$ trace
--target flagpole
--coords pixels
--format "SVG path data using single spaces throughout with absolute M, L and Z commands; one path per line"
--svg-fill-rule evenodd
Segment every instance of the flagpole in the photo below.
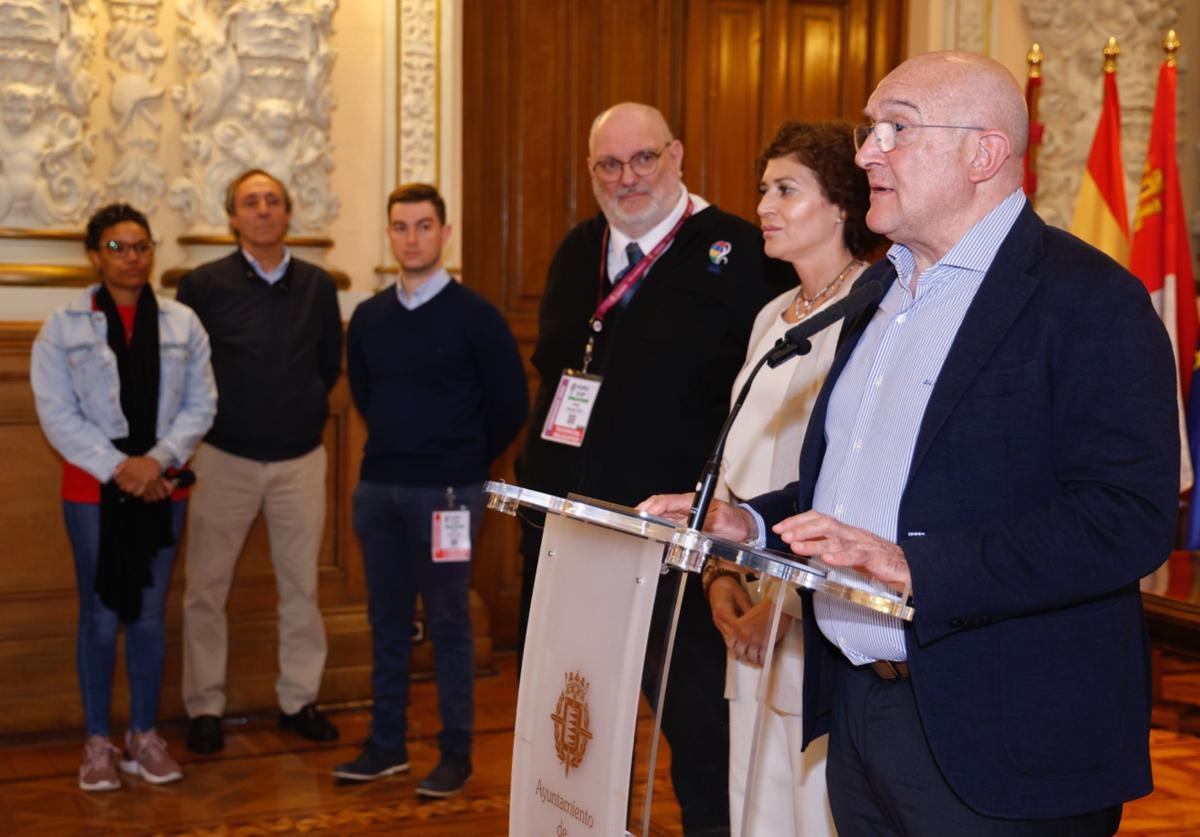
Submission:
M 1035 42 L 1027 54 L 1027 74 L 1026 97 L 1029 124 L 1027 148 L 1024 163 L 1023 187 L 1030 204 L 1036 205 L 1037 181 L 1037 148 L 1042 138 L 1043 127 L 1038 121 L 1038 104 L 1040 96 L 1041 78 L 1041 66 L 1044 56 L 1040 45 Z

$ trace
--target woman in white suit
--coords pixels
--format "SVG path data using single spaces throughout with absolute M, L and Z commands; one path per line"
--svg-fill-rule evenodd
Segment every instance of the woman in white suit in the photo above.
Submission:
M 733 395 L 739 392 L 751 368 L 787 329 L 846 295 L 882 239 L 865 226 L 870 191 L 864 172 L 855 166 L 852 128 L 846 123 L 783 123 L 759 160 L 761 198 L 758 207 L 766 255 L 792 263 L 799 285 L 768 303 L 758 315 L 750 340 L 746 363 L 734 384 Z M 798 596 L 789 592 L 780 624 L 768 692 L 747 836 L 834 835 L 824 779 L 825 737 L 801 752 L 802 639 Z M 724 476 L 725 490 L 734 501 L 755 496 L 794 479 L 811 409 L 834 356 L 840 324 L 816 334 L 810 354 L 759 374 L 727 441 Z M 730 701 L 730 807 L 733 837 L 740 834 L 757 700 L 756 691 L 767 648 L 772 604 L 759 583 L 714 565 L 704 579 L 716 626 L 723 634 L 728 650 L 727 696 Z

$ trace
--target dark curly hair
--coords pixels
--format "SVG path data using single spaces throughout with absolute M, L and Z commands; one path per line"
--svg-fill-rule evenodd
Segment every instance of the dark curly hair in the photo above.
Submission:
M 858 259 L 869 259 L 885 239 L 867 228 L 865 217 L 869 204 L 869 188 L 865 172 L 854 164 L 855 151 L 852 126 L 844 122 L 803 123 L 796 121 L 785 121 L 758 158 L 757 169 L 760 180 L 769 161 L 780 157 L 791 157 L 814 172 L 826 199 L 840 208 L 846 214 L 843 229 L 843 242 L 851 254 Z
M 87 223 L 84 242 L 86 251 L 98 251 L 100 247 L 100 238 L 103 231 L 119 223 L 128 221 L 136 223 L 146 231 L 147 237 L 153 238 L 147 217 L 140 211 L 125 203 L 114 203 L 102 207 L 93 214 Z

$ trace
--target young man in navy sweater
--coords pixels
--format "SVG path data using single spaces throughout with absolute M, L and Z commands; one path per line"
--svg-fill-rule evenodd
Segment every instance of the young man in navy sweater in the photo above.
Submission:
M 513 335 L 499 312 L 478 294 L 452 279 L 442 266 L 442 250 L 451 234 L 442 197 L 432 185 L 410 184 L 397 188 L 388 198 L 388 237 L 401 271 L 398 282 L 359 306 L 351 318 L 347 340 L 348 376 L 354 402 L 367 421 L 368 435 L 358 484 L 353 497 L 353 525 L 363 552 L 373 646 L 371 733 L 359 757 L 332 770 L 337 780 L 368 781 L 410 769 L 405 741 L 414 601 L 419 591 L 434 649 L 439 711 L 441 761 L 417 786 L 418 795 L 441 798 L 458 792 L 470 776 L 473 715 L 473 639 L 468 609 L 471 547 L 484 505 L 482 488 L 490 463 L 514 440 L 528 413 L 528 385 Z

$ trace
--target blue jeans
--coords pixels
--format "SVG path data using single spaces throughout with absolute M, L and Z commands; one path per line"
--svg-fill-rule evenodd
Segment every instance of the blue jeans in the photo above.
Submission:
M 432 512 L 446 507 L 446 489 L 360 482 L 353 494 L 353 526 L 362 549 L 366 577 L 373 652 L 372 684 L 373 696 L 371 738 L 378 749 L 397 754 L 405 753 L 412 634 L 416 595 L 422 596 L 427 630 L 433 642 L 439 713 L 443 727 L 438 739 L 443 757 L 450 761 L 470 758 L 473 723 L 474 646 L 468 604 L 470 562 L 434 563 L 431 558 Z M 482 485 L 454 486 L 455 506 L 470 508 L 472 540 L 474 545 L 484 504 Z
M 79 596 L 79 617 L 77 641 L 77 667 L 87 735 L 108 735 L 117 638 L 121 626 L 117 614 L 106 607 L 94 590 L 99 553 L 100 507 L 98 503 L 63 502 L 67 532 L 73 549 Z M 152 586 L 144 588 L 141 617 L 125 627 L 125 652 L 131 699 L 130 727 L 136 734 L 154 729 L 159 705 L 164 655 L 164 605 L 177 548 L 171 545 L 159 551 L 151 561 Z M 187 500 L 172 502 L 172 528 L 177 542 L 184 522 Z

